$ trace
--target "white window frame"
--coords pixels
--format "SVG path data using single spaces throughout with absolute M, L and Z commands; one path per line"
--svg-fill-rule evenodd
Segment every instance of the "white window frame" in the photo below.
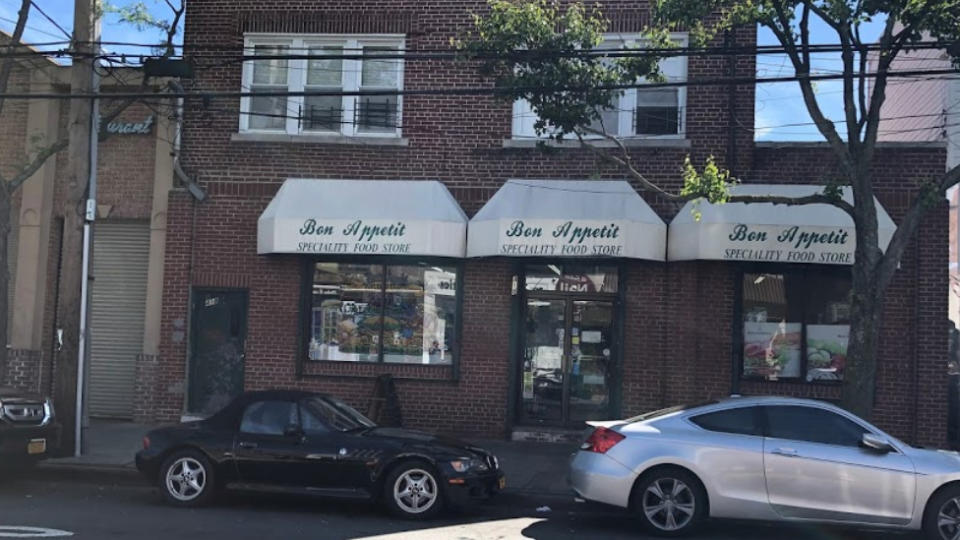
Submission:
M 617 137 L 624 139 L 686 139 L 687 93 L 687 86 L 678 86 L 678 105 L 680 113 L 678 132 L 674 134 L 656 135 L 635 133 L 634 115 L 636 110 L 637 96 L 637 88 L 626 89 L 619 99 L 618 132 Z M 525 124 L 536 118 L 527 100 L 518 100 L 513 103 L 512 114 L 512 138 L 516 140 L 544 139 L 548 136 L 539 136 L 534 131 L 525 129 Z M 686 82 L 688 74 L 688 56 L 676 56 L 662 60 L 661 69 L 665 63 L 669 66 L 671 62 L 679 64 L 674 74 L 664 71 L 667 82 Z M 644 39 L 641 34 L 619 34 L 604 34 L 604 42 L 613 41 L 621 43 L 626 47 L 634 47 L 643 43 Z M 688 33 L 675 32 L 670 34 L 671 40 L 679 47 L 686 47 L 689 42 Z M 600 135 L 590 135 L 583 138 L 600 138 Z
M 288 46 L 290 55 L 306 55 L 309 47 L 326 46 L 343 47 L 345 55 L 359 55 L 362 47 L 395 47 L 401 55 L 405 47 L 405 35 L 401 34 L 246 34 L 244 38 L 244 55 L 252 56 L 256 46 L 271 45 Z M 354 113 L 360 96 L 352 95 L 342 97 L 342 122 L 340 131 L 307 130 L 296 114 L 303 109 L 304 96 L 288 96 L 287 104 L 288 116 L 284 130 L 250 129 L 249 124 L 251 98 L 246 96 L 241 98 L 240 108 L 239 131 L 249 133 L 264 133 L 313 136 L 332 136 L 380 138 L 388 137 L 399 138 L 402 134 L 403 95 L 397 95 L 397 127 L 392 131 L 365 132 L 358 129 L 354 121 Z M 359 90 L 362 71 L 362 60 L 344 59 L 342 63 L 342 91 L 355 92 Z M 288 92 L 304 92 L 308 60 L 304 59 L 288 60 Z M 252 85 L 254 62 L 249 60 L 243 64 L 242 79 L 242 92 L 249 92 Z M 398 59 L 397 90 L 403 91 L 405 64 L 403 59 Z

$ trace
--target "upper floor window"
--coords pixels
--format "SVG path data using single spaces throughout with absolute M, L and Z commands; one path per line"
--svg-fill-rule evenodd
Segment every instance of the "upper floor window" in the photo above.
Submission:
M 685 135 L 685 121 L 686 87 L 654 87 L 650 88 L 632 88 L 622 91 L 606 109 L 600 111 L 600 118 L 589 127 L 619 137 L 681 137 Z M 534 128 L 537 116 L 526 100 L 518 100 L 513 106 L 513 138 L 539 137 Z M 667 82 L 682 82 L 687 80 L 687 56 L 673 56 L 661 61 L 660 68 Z M 640 35 L 628 35 L 618 34 L 609 36 L 598 48 L 611 50 L 643 47 L 644 43 Z M 678 46 L 687 46 L 686 34 L 677 34 L 672 37 Z
M 402 91 L 403 61 L 399 58 L 404 48 L 403 36 L 373 35 L 343 36 L 309 35 L 283 36 L 247 35 L 245 42 L 245 55 L 264 58 L 245 62 L 243 72 L 243 91 L 253 93 L 286 93 L 315 92 L 319 95 L 287 96 L 266 95 L 246 97 L 241 100 L 240 130 L 297 134 L 322 134 L 352 136 L 400 136 L 402 97 L 397 92 Z M 374 95 L 341 95 L 374 90 Z

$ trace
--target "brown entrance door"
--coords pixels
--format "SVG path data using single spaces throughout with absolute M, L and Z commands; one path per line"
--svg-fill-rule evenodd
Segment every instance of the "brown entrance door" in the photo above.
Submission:
M 608 419 L 611 413 L 610 390 L 613 362 L 614 302 L 602 300 L 532 296 L 526 299 L 524 336 L 520 391 L 520 424 L 568 427 L 582 427 L 583 421 Z

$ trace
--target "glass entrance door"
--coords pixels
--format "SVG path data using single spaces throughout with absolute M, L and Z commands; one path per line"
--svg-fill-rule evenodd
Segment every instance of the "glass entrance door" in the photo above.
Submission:
M 531 297 L 526 300 L 524 343 L 521 378 L 520 421 L 525 424 L 581 427 L 583 421 L 608 419 L 611 413 L 609 388 L 613 362 L 613 318 L 614 304 L 610 301 L 585 300 Z

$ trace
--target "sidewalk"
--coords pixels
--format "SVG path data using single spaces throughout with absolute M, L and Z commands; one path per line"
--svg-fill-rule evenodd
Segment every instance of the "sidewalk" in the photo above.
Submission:
M 92 421 L 85 431 L 85 452 L 81 457 L 55 458 L 41 463 L 39 470 L 52 476 L 89 476 L 101 480 L 108 476 L 112 481 L 128 481 L 143 482 L 134 466 L 134 455 L 142 446 L 142 437 L 156 426 L 112 421 Z M 468 441 L 494 453 L 498 458 L 507 480 L 506 493 L 529 496 L 572 498 L 566 480 L 568 458 L 577 447 L 571 444 L 528 442 L 484 439 Z

